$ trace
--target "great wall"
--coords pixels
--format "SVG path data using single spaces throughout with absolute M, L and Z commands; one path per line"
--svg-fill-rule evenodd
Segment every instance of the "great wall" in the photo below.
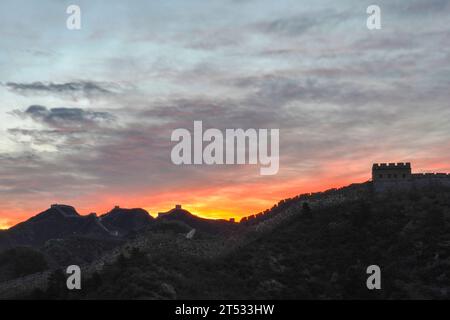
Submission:
M 146 233 L 127 243 L 107 253 L 91 264 L 81 266 L 83 277 L 89 277 L 95 272 L 101 271 L 105 265 L 113 263 L 122 254 L 126 256 L 135 248 L 139 249 L 151 258 L 153 250 L 165 250 L 179 254 L 193 255 L 208 258 L 214 258 L 222 255 L 226 255 L 250 243 L 265 234 L 270 232 L 283 223 L 301 214 L 302 205 L 306 202 L 312 210 L 316 210 L 348 202 L 355 201 L 373 192 L 381 192 L 395 188 L 400 190 L 437 184 L 441 185 L 450 186 L 450 174 L 411 174 L 411 167 L 409 163 L 374 164 L 372 168 L 372 182 L 351 185 L 338 189 L 331 189 L 323 192 L 303 194 L 293 198 L 281 201 L 270 210 L 241 219 L 241 224 L 246 225 L 245 231 L 231 235 L 224 239 L 205 240 L 197 239 L 186 239 L 185 234 L 170 235 Z M 28 293 L 35 289 L 45 289 L 47 285 L 47 279 L 54 270 L 49 270 L 42 273 L 34 274 L 18 279 L 0 283 L 0 299 L 8 299 Z
M 155 250 L 165 250 L 175 252 L 179 254 L 200 256 L 209 259 L 228 254 L 237 249 L 250 243 L 261 236 L 274 229 L 279 225 L 301 213 L 301 207 L 304 202 L 308 202 L 312 209 L 316 209 L 347 201 L 354 201 L 363 193 L 368 192 L 367 185 L 362 184 L 340 189 L 334 189 L 319 193 L 306 194 L 287 200 L 287 205 L 279 213 L 271 215 L 263 220 L 258 221 L 263 215 L 256 217 L 254 223 L 249 224 L 245 231 L 237 234 L 233 234 L 225 239 L 210 239 L 206 240 L 196 239 L 187 239 L 183 233 L 176 236 L 160 234 L 153 235 L 149 233 L 142 235 L 120 247 L 105 254 L 97 260 L 90 264 L 81 266 L 83 277 L 89 277 L 95 272 L 101 271 L 105 265 L 115 262 L 120 255 L 128 256 L 134 248 L 146 253 L 150 258 Z M 0 299 L 6 299 L 24 295 L 36 289 L 45 289 L 47 285 L 47 278 L 56 270 L 49 270 L 44 272 L 27 276 L 22 278 L 0 283 Z

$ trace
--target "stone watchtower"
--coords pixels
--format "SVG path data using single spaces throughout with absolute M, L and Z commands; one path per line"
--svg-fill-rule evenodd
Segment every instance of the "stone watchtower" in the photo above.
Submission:
M 409 187 L 412 179 L 412 174 L 411 163 L 407 162 L 407 163 L 388 163 L 373 164 L 372 171 L 372 181 L 374 186 L 376 190 L 383 190 L 393 188 L 405 187 Z
M 372 171 L 372 181 L 389 181 L 411 179 L 412 176 L 411 163 L 407 162 L 408 163 L 391 163 L 387 164 L 385 163 L 377 164 L 373 164 Z

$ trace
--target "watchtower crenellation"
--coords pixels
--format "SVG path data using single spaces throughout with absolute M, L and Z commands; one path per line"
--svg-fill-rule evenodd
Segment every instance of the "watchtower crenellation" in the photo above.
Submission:
M 399 162 L 397 163 L 375 163 L 373 164 L 373 168 L 411 168 L 411 163 L 409 162 Z

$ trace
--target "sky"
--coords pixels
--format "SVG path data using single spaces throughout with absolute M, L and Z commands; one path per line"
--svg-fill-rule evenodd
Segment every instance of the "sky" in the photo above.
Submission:
M 300 194 L 369 180 L 371 163 L 412 161 L 414 172 L 450 172 L 450 124 L 450 0 L 349 0 L 339 1 L 259 0 L 69 1 L 43 0 L 39 1 L 3 0 L 0 4 L 0 228 L 7 228 L 44 210 L 52 203 L 71 204 L 82 214 L 107 212 L 115 205 L 146 208 L 152 215 L 181 204 L 194 213 L 211 218 L 238 218 L 265 210 L 280 200 Z M 280 169 L 276 175 L 262 176 L 256 165 L 175 166 L 170 159 L 172 130 L 179 128 L 192 129 L 194 120 L 201 120 L 205 128 L 280 129 Z M 81 7 L 81 30 L 66 29 L 66 9 L 71 3 Z M 381 8 L 381 30 L 368 30 L 366 8 L 373 3 Z

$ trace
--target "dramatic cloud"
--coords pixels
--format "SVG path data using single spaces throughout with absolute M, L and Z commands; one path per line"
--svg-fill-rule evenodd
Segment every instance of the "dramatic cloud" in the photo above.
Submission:
M 100 15 L 107 18 L 89 22 L 77 33 L 67 31 L 57 12 L 65 12 L 64 4 L 44 0 L 37 6 L 20 7 L 13 1 L 2 1 L 0 13 L 2 31 L 0 61 L 12 61 L 0 66 L 1 125 L 0 146 L 0 215 L 4 221 L 16 221 L 46 207 L 51 202 L 67 202 L 81 208 L 81 212 L 102 211 L 114 205 L 147 207 L 152 213 L 165 210 L 180 202 L 199 213 L 211 217 L 237 217 L 267 208 L 279 199 L 297 194 L 367 180 L 371 163 L 383 161 L 412 161 L 416 170 L 449 171 L 448 159 L 450 82 L 450 28 L 445 19 L 450 13 L 448 0 L 379 0 L 382 11 L 382 30 L 366 29 L 367 4 L 354 0 L 336 2 L 324 0 L 304 4 L 294 0 L 222 1 L 176 0 L 161 3 L 138 1 L 131 6 L 118 1 L 102 5 L 83 4 L 83 11 L 90 16 Z M 202 120 L 205 128 L 280 128 L 280 172 L 274 177 L 260 177 L 255 166 L 175 166 L 170 162 L 171 132 L 178 128 L 192 129 L 194 120 Z M 46 23 L 33 27 L 18 21 L 36 21 L 36 17 L 45 18 Z M 108 17 L 116 17 L 114 31 L 105 22 Z
M 27 83 L 22 83 L 8 82 L 3 85 L 9 89 L 15 91 L 21 94 L 49 94 L 72 95 L 82 95 L 86 96 L 105 95 L 113 94 L 118 88 L 118 86 L 110 83 L 102 83 L 87 81 L 81 81 L 79 82 L 57 83 L 48 82 L 50 83 L 37 82 Z
M 66 108 L 62 107 L 49 109 L 43 106 L 37 105 L 31 105 L 24 112 L 16 110 L 14 113 L 23 117 L 29 117 L 36 121 L 53 128 L 83 128 L 85 129 L 99 126 L 106 122 L 108 123 L 114 120 L 114 118 L 109 112 L 101 112 L 86 110 L 79 108 Z

